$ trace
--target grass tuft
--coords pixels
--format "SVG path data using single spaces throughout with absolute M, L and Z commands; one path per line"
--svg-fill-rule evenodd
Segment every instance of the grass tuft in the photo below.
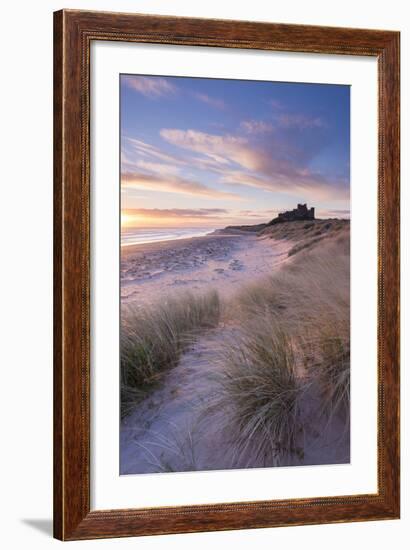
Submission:
M 273 317 L 265 315 L 260 320 L 255 320 L 244 329 L 237 332 L 229 343 L 225 342 L 219 353 L 219 391 L 216 398 L 217 408 L 222 407 L 227 411 L 231 433 L 234 433 L 234 443 L 237 450 L 234 467 L 257 462 L 271 465 L 282 455 L 296 451 L 295 447 L 297 431 L 299 425 L 298 410 L 298 399 L 300 392 L 296 372 L 296 359 L 292 344 Z
M 241 461 L 252 450 L 253 461 L 263 459 L 272 465 L 272 457 L 280 458 L 292 454 L 303 456 L 301 445 L 309 423 L 320 425 L 323 414 L 331 425 L 334 415 L 343 415 L 347 424 L 349 417 L 350 391 L 350 335 L 349 234 L 342 232 L 325 241 L 318 247 L 301 251 L 272 276 L 241 289 L 235 298 L 241 326 L 235 343 L 222 349 L 220 362 L 222 402 L 227 409 L 233 404 L 231 425 L 235 426 Z M 306 405 L 309 401 L 309 418 L 301 418 L 301 411 Z M 320 395 L 319 405 L 314 405 L 314 395 Z
M 318 361 L 313 375 L 317 377 L 320 386 L 324 410 L 330 417 L 335 414 L 343 415 L 346 418 L 348 414 L 350 402 L 350 340 L 344 329 L 340 331 L 333 331 L 327 334 L 323 335 L 319 343 L 318 357 Z
M 215 327 L 218 323 L 220 315 L 220 302 L 217 292 L 212 291 L 198 297 L 189 293 L 171 299 L 147 309 L 140 310 L 129 307 L 123 309 L 121 335 L 121 413 L 124 417 L 145 396 L 147 391 L 158 382 L 164 372 L 176 365 L 183 351 L 190 345 L 199 329 Z

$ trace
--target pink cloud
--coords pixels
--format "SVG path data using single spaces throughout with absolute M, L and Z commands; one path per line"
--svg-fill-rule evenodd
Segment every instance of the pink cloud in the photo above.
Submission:
M 306 166 L 299 166 L 299 162 L 303 157 L 303 151 L 298 159 L 298 150 L 287 149 L 285 142 L 276 143 L 275 139 L 270 139 L 264 144 L 250 142 L 247 138 L 228 135 L 223 136 L 210 134 L 194 130 L 162 129 L 160 134 L 167 142 L 187 150 L 199 153 L 212 160 L 212 164 L 207 167 L 219 175 L 219 182 L 231 185 L 242 185 L 261 189 L 272 192 L 282 192 L 300 196 L 311 194 L 317 199 L 340 198 L 348 198 L 348 190 L 343 181 L 336 181 L 330 182 L 320 174 L 312 171 Z
M 331 218 L 346 219 L 350 219 L 350 210 L 348 209 L 317 209 L 317 216 L 320 218 Z
M 121 174 L 121 187 L 131 189 L 142 189 L 198 196 L 211 199 L 224 199 L 241 200 L 241 197 L 235 194 L 212 189 L 198 182 L 193 181 L 173 175 L 167 176 L 159 174 L 149 174 L 141 172 L 125 172 Z
M 182 209 L 180 208 L 163 209 L 155 208 L 132 208 L 123 210 L 122 212 L 129 215 L 140 215 L 158 218 L 167 217 L 184 218 L 188 217 L 193 218 L 220 219 L 221 215 L 224 219 L 229 210 L 217 208 Z
M 143 160 L 138 160 L 134 162 L 134 166 L 144 171 L 145 171 L 166 177 L 172 177 L 178 175 L 180 172 L 180 167 L 177 165 L 160 163 Z
M 284 107 L 283 105 L 280 101 L 273 99 L 272 98 L 269 102 L 270 106 L 274 108 L 273 109 L 277 110 L 281 110 L 285 108 Z
M 194 130 L 162 129 L 160 132 L 161 137 L 170 143 L 181 148 L 201 154 L 211 160 L 214 166 L 214 170 L 218 170 L 220 167 L 237 164 L 250 171 L 263 171 L 267 170 L 272 166 L 272 154 L 260 147 L 254 147 L 247 138 L 240 136 L 234 136 L 229 134 L 221 136 Z
M 272 124 L 264 121 L 251 120 L 241 121 L 241 128 L 250 134 L 261 134 L 271 132 L 273 128 Z
M 133 150 L 133 152 L 138 154 L 144 157 L 152 157 L 159 160 L 177 165 L 181 165 L 186 164 L 184 160 L 174 155 L 167 153 L 141 140 L 133 138 L 124 137 L 122 138 Z M 125 158 L 128 159 L 128 164 L 135 164 L 135 162 L 129 159 L 131 158 L 124 154 Z
M 183 172 L 188 168 L 194 168 L 214 173 L 213 187 L 217 184 L 255 188 L 270 192 L 291 194 L 301 199 L 308 195 L 309 200 L 348 200 L 349 194 L 347 182 L 336 178 L 329 179 L 309 167 L 309 162 L 317 149 L 317 144 L 313 143 L 311 147 L 300 147 L 291 139 L 279 138 L 274 130 L 268 132 L 268 122 L 249 120 L 241 125 L 248 130 L 247 135 L 213 134 L 191 129 L 185 130 L 165 128 L 160 131 L 161 137 L 168 143 L 191 154 L 169 152 L 138 139 L 125 138 L 127 145 L 123 155 L 122 170 L 124 174 L 123 185 L 132 188 L 166 191 L 219 199 L 241 199 L 237 194 L 211 188 L 193 179 Z M 304 118 L 289 119 L 282 115 L 282 124 L 321 124 Z
M 164 78 L 158 77 L 134 76 L 122 76 L 123 80 L 128 87 L 138 92 L 147 97 L 156 99 L 160 97 L 174 95 L 177 91 L 177 87 Z
M 199 100 L 209 105 L 218 109 L 222 109 L 226 108 L 226 103 L 221 99 L 210 97 L 209 95 L 202 93 L 195 93 L 194 96 Z
M 297 114 L 283 114 L 279 116 L 278 121 L 279 125 L 284 128 L 295 128 L 302 129 L 321 128 L 325 126 L 324 121 L 319 117 L 309 117 L 305 115 Z
M 230 162 L 237 156 L 245 151 L 246 141 L 244 138 L 231 136 L 221 136 L 194 130 L 162 129 L 160 132 L 161 137 L 168 142 L 181 148 L 203 154 L 209 157 L 219 164 L 226 164 Z

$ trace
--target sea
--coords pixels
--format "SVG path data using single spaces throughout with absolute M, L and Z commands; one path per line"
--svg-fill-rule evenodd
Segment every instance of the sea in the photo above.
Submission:
M 121 247 L 126 246 L 164 241 L 178 240 L 188 238 L 204 236 L 212 233 L 217 229 L 208 227 L 204 228 L 198 227 L 193 228 L 126 228 L 121 230 Z

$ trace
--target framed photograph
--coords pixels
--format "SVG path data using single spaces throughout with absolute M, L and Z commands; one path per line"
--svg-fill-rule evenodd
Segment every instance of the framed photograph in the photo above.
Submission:
M 64 10 L 54 16 L 54 537 L 70 540 L 399 518 L 399 32 Z

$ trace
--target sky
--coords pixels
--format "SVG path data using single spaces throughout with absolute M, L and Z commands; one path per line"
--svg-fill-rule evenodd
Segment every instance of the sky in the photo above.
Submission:
M 316 217 L 350 218 L 350 86 L 333 85 L 154 76 L 120 75 L 121 105 L 121 222 L 123 227 L 221 227 L 231 224 L 254 224 L 269 221 L 279 212 L 295 208 L 299 202 L 316 207 Z

